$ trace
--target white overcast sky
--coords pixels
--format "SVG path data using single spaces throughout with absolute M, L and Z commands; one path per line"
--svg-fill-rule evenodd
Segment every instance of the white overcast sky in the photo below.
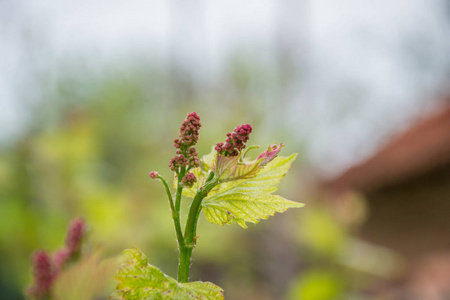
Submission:
M 444 87 L 450 64 L 450 34 L 448 18 L 449 13 L 444 0 L 312 0 L 308 1 L 284 0 L 211 1 L 207 0 L 182 1 L 142 0 L 0 0 L 0 129 L 0 140 L 7 140 L 20 130 L 22 104 L 16 94 L 25 78 L 23 57 L 27 50 L 22 38 L 29 31 L 38 31 L 44 34 L 42 41 L 47 49 L 38 55 L 44 68 L 72 56 L 84 57 L 95 66 L 139 53 L 145 53 L 158 62 L 165 63 L 171 48 L 175 42 L 180 62 L 197 66 L 192 72 L 200 78 L 213 78 L 223 69 L 226 56 L 238 47 L 258 47 L 263 55 L 271 55 L 280 30 L 280 15 L 282 24 L 281 34 L 291 38 L 295 56 L 302 60 L 308 74 L 289 93 L 286 121 L 291 123 L 293 128 L 299 128 L 308 141 L 311 162 L 319 168 L 334 173 L 358 159 L 362 159 L 391 134 L 392 129 L 409 123 L 422 112 L 430 110 L 437 104 L 432 98 Z M 344 105 L 352 106 L 351 110 L 339 109 Z

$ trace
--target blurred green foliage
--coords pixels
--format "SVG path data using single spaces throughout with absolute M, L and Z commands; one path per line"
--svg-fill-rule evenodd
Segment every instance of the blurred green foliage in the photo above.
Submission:
M 280 127 L 266 125 L 268 108 L 273 105 L 262 97 L 271 86 L 263 69 L 256 77 L 250 65 L 239 64 L 239 68 L 231 68 L 222 82 L 207 89 L 200 89 L 188 78 L 174 76 L 153 68 L 133 65 L 120 70 L 106 71 L 99 76 L 87 75 L 82 67 L 67 70 L 51 86 L 43 76 L 41 89 L 36 92 L 37 103 L 29 103 L 28 125 L 23 134 L 10 143 L 0 146 L 0 221 L 0 256 L 2 260 L 0 271 L 0 298 L 20 299 L 21 290 L 30 282 L 29 255 L 37 248 L 54 250 L 62 243 L 67 222 L 75 216 L 83 216 L 90 225 L 90 243 L 103 245 L 107 255 L 115 255 L 131 245 L 139 246 L 149 256 L 149 260 L 173 275 L 176 271 L 176 242 L 162 188 L 148 179 L 148 171 L 156 170 L 168 177 L 173 176 L 166 166 L 174 151 L 172 145 L 180 123 L 188 112 L 195 111 L 202 117 L 203 126 L 198 150 L 201 155 L 209 152 L 212 145 L 225 138 L 225 133 L 241 123 L 252 123 L 256 129 L 251 140 L 266 146 L 274 141 L 275 131 L 282 131 Z M 193 257 L 204 257 L 204 266 L 217 259 L 218 253 L 225 254 L 219 264 L 231 264 L 233 257 L 246 251 L 229 249 L 230 239 L 244 239 L 243 233 L 233 228 L 214 228 L 201 222 L 201 248 Z M 278 138 L 288 144 L 285 134 Z M 292 143 L 287 151 L 297 147 Z M 197 272 L 195 276 L 201 277 L 202 272 Z
M 343 277 L 339 274 L 324 270 L 315 270 L 308 272 L 304 272 L 294 285 L 294 287 L 289 296 L 289 299 L 296 300 L 300 299 L 305 300 L 329 300 L 342 299 L 345 291 L 345 285 Z

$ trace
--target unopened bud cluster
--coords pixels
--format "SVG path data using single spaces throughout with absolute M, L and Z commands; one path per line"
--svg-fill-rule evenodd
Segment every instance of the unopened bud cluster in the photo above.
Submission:
M 190 188 L 192 187 L 197 180 L 196 176 L 192 173 L 188 173 L 183 177 L 182 182 L 183 186 Z
M 252 131 L 251 125 L 247 124 L 241 125 L 235 128 L 233 133 L 227 133 L 227 138 L 225 143 L 218 143 L 215 147 L 215 149 L 219 155 L 230 156 L 238 156 L 240 151 L 245 148 L 245 143 L 249 140 L 249 136 Z
M 174 140 L 174 144 L 175 148 L 181 149 L 185 149 L 196 144 L 199 136 L 198 132 L 201 127 L 200 118 L 195 112 L 191 112 L 186 118 L 182 124 L 179 133 L 180 133 L 179 138 Z
M 71 256 L 78 255 L 79 252 L 81 247 L 82 241 L 86 228 L 85 222 L 84 220 L 80 218 L 76 218 L 70 223 L 67 234 L 66 239 L 66 247 L 69 252 L 70 257 Z
M 195 150 L 195 148 L 191 147 L 188 151 L 188 155 L 179 154 L 174 156 L 171 160 L 169 164 L 169 168 L 174 172 L 179 172 L 179 170 L 186 167 L 190 168 L 194 168 L 199 166 L 199 160 L 197 156 L 198 154 Z
M 49 252 L 41 250 L 35 252 L 32 258 L 32 269 L 34 280 L 34 284 L 28 288 L 27 293 L 32 299 L 41 300 L 48 299 L 53 281 L 57 278 L 58 274 L 67 262 L 78 257 L 83 239 L 86 229 L 85 221 L 78 217 L 71 222 L 68 228 L 65 245 L 64 247 L 58 250 L 52 255 Z
M 199 166 L 198 154 L 196 150 L 193 146 L 198 142 L 198 133 L 201 127 L 200 118 L 195 112 L 191 112 L 186 118 L 182 124 L 179 132 L 180 134 L 178 138 L 174 140 L 174 145 L 177 150 L 176 155 L 169 161 L 169 168 L 178 175 L 192 168 L 195 168 Z M 186 173 L 182 179 L 183 186 L 191 187 L 195 183 L 197 179 L 193 173 Z
M 32 257 L 32 269 L 34 280 L 34 285 L 29 288 L 27 292 L 29 296 L 33 297 L 33 299 L 45 299 L 49 294 L 50 288 L 56 276 L 55 272 L 54 272 L 50 255 L 45 251 L 39 250 L 41 251 L 36 251 Z

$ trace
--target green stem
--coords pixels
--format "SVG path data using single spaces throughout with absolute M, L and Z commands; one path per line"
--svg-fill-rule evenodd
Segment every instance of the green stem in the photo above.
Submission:
M 192 253 L 193 248 L 191 247 L 185 247 L 182 249 L 180 249 L 179 259 L 178 276 L 178 282 L 182 283 L 184 282 L 188 282 L 189 278 L 190 260 Z
M 164 186 L 166 190 L 167 195 L 172 214 L 172 218 L 174 222 L 175 229 L 177 237 L 178 244 L 181 252 L 181 249 L 185 247 L 183 235 L 181 228 L 179 214 L 179 212 L 175 209 L 172 196 L 168 185 L 164 178 L 160 176 L 157 177 L 160 179 Z
M 188 282 L 189 278 L 190 260 L 195 243 L 194 239 L 194 235 L 196 231 L 198 217 L 198 213 L 201 208 L 201 202 L 206 195 L 203 191 L 199 190 L 195 196 L 190 208 L 189 214 L 185 229 L 185 237 L 184 242 L 186 247 L 184 249 L 180 249 L 180 253 L 178 275 L 178 282 Z
M 178 282 L 188 282 L 189 278 L 190 260 L 195 243 L 196 231 L 199 217 L 201 209 L 201 204 L 202 200 L 206 197 L 208 193 L 217 183 L 217 181 L 211 181 L 214 177 L 214 173 L 211 173 L 207 180 L 205 184 L 202 188 L 198 190 L 190 207 L 185 229 L 185 240 L 184 238 L 185 248 L 180 250 L 180 255 L 178 275 Z
M 176 195 L 175 204 L 175 208 L 179 215 L 181 203 L 181 199 L 183 186 L 181 183 L 182 179 L 186 173 L 185 170 L 180 170 L 182 171 L 178 174 L 177 175 L 178 180 L 177 185 Z
M 206 196 L 203 191 L 199 191 L 194 198 L 193 202 L 192 202 L 188 217 L 188 218 L 185 229 L 185 245 L 190 246 L 194 240 L 197 224 L 199 213 L 201 209 L 201 203 L 202 201 Z

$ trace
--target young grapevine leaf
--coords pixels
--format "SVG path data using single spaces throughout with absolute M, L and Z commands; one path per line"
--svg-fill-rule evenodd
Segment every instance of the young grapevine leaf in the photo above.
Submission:
M 167 300 L 171 299 L 184 300 L 198 299 L 203 300 L 224 300 L 223 290 L 219 287 L 209 282 L 196 282 L 180 283 L 171 277 L 166 275 L 159 269 L 149 264 L 145 255 L 139 249 L 135 248 L 133 249 L 128 249 L 123 252 L 126 257 L 126 262 L 118 271 L 114 278 L 120 282 L 116 288 L 116 292 L 112 295 L 112 299 L 138 300 Z
M 262 168 L 258 165 L 260 161 L 255 161 L 247 163 L 240 162 L 240 156 L 232 157 L 228 157 L 217 155 L 215 161 L 214 169 L 215 175 L 221 182 L 234 181 L 242 179 L 251 178 Z
M 201 158 L 201 162 L 204 170 L 207 171 L 209 171 L 214 163 L 215 158 L 216 156 L 216 152 L 213 146 L 212 149 L 210 153 L 205 155 Z
M 302 204 L 288 200 L 276 195 L 272 195 L 278 188 L 281 181 L 290 168 L 297 155 L 298 154 L 294 154 L 288 157 L 277 157 L 265 166 L 259 169 L 253 177 L 232 181 L 224 182 L 210 192 L 208 196 L 202 201 L 202 206 L 208 221 L 220 225 L 231 224 L 235 222 L 244 228 L 247 228 L 245 222 L 259 223 L 259 219 L 266 219 L 278 212 L 284 212 L 289 208 L 305 206 Z

